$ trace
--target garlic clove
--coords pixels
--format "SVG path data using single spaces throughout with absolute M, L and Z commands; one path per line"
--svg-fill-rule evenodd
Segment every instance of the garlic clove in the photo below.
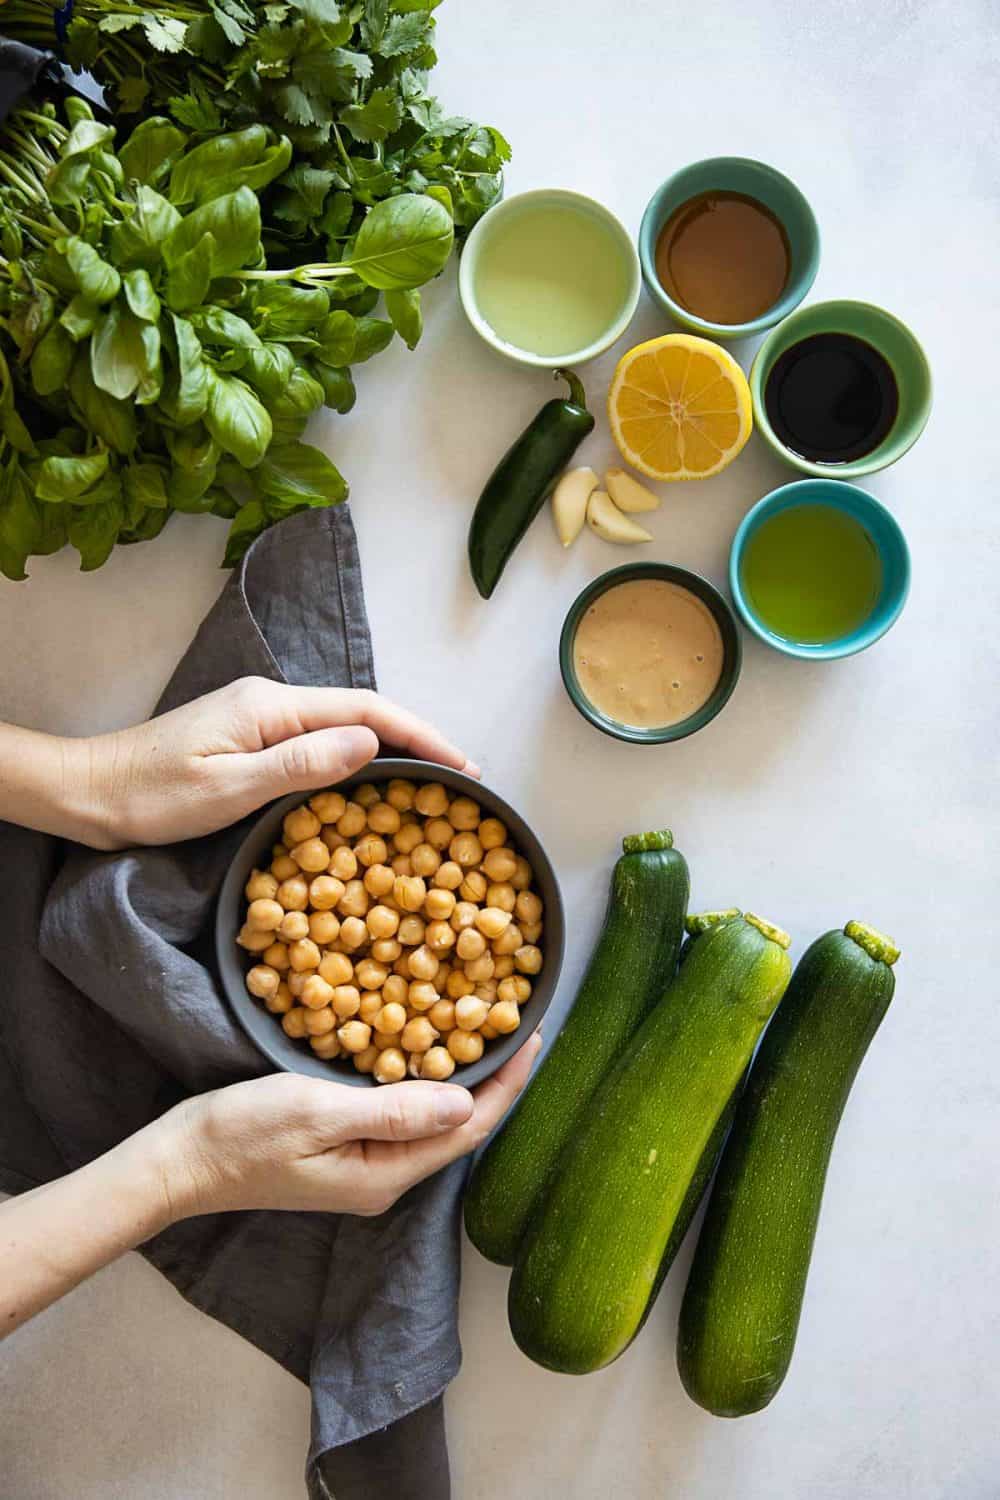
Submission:
M 626 545 L 653 541 L 652 536 L 629 517 L 620 511 L 605 491 L 598 489 L 590 495 L 587 506 L 587 523 L 596 534 L 606 541 L 617 544 Z
M 606 471 L 604 478 L 606 488 L 616 506 L 623 512 L 632 513 L 648 512 L 659 508 L 661 502 L 659 497 L 621 468 L 613 468 Z
M 552 495 L 552 511 L 556 532 L 563 547 L 569 547 L 583 529 L 586 517 L 588 499 L 599 483 L 598 477 L 591 467 L 580 467 L 564 473 L 560 478 Z

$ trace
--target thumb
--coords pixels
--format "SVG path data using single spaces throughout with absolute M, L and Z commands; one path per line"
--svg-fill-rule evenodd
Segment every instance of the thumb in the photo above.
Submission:
M 303 791 L 338 782 L 364 767 L 378 752 L 378 739 L 372 730 L 362 726 L 329 727 L 294 736 L 261 750 L 232 757 L 242 762 L 245 791 L 253 807 L 290 792 Z
M 386 1088 L 350 1089 L 354 1097 L 347 1125 L 350 1138 L 392 1141 L 407 1141 L 440 1134 L 465 1122 L 472 1115 L 474 1104 L 469 1091 L 457 1085 L 413 1081 L 394 1084 Z

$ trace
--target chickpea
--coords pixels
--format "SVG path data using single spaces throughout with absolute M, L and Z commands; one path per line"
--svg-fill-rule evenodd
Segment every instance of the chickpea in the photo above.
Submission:
M 302 988 L 300 999 L 302 1005 L 307 1008 L 317 1010 L 329 1007 L 332 1003 L 335 993 L 335 987 L 331 985 L 317 973 L 310 974 Z
M 474 925 L 478 909 L 471 901 L 459 901 L 453 910 L 449 921 L 454 930 L 459 933 Z
M 435 887 L 452 892 L 456 891 L 462 883 L 464 877 L 462 869 L 456 862 L 448 860 L 440 866 L 432 878 L 432 883 Z
M 490 881 L 499 883 L 512 882 L 517 869 L 517 858 L 512 850 L 506 846 L 493 848 L 486 852 L 482 862 L 482 869 Z
M 415 913 L 419 911 L 423 904 L 427 891 L 425 881 L 420 876 L 401 876 L 396 879 L 393 889 L 394 897 L 404 911 Z
M 288 1036 L 294 1039 L 301 1039 L 307 1036 L 305 1022 L 306 1012 L 303 1008 L 296 1006 L 284 1013 L 281 1020 L 282 1028 Z
M 441 854 L 428 842 L 417 843 L 410 854 L 411 866 L 414 873 L 425 878 L 433 876 L 442 863 Z
M 394 849 L 400 854 L 408 855 L 424 841 L 424 835 L 419 823 L 408 823 L 402 825 L 393 838 Z
M 479 958 L 485 953 L 487 946 L 486 938 L 476 926 L 467 926 L 458 935 L 456 946 L 456 954 L 462 961 L 471 961 Z
M 474 984 L 478 985 L 493 978 L 494 970 L 494 960 L 491 953 L 485 952 L 480 956 L 464 963 L 464 971 L 467 977 L 472 980 Z
M 479 1034 L 485 1041 L 489 1041 L 493 1040 L 497 1037 L 498 1033 L 494 1027 L 487 1021 L 479 1028 Z
M 339 848 L 347 846 L 348 841 L 332 826 L 324 826 L 321 831 L 320 836 L 327 848 L 332 853 Z
M 511 914 L 515 911 L 517 893 L 512 885 L 508 882 L 488 884 L 485 899 L 487 907 L 497 908 Z
M 401 1081 L 406 1075 L 406 1059 L 402 1051 L 397 1047 L 388 1047 L 383 1051 L 379 1052 L 373 1066 L 372 1072 L 375 1079 L 378 1083 L 391 1083 Z
M 305 911 L 295 910 L 284 914 L 278 926 L 278 936 L 286 943 L 295 942 L 309 935 L 309 919 Z
M 381 993 L 383 1004 L 398 1003 L 406 1007 L 409 984 L 408 979 L 394 973 L 389 975 L 382 987 Z
M 532 924 L 521 924 L 521 929 L 522 935 L 526 944 L 537 944 L 542 932 L 542 925 L 540 922 Z
M 502 846 L 507 842 L 508 832 L 506 826 L 497 818 L 489 817 L 481 821 L 478 830 L 478 835 L 485 851 Z
M 366 869 L 363 878 L 364 887 L 371 897 L 376 900 L 389 894 L 393 888 L 395 876 L 390 866 L 384 863 L 379 863 L 370 866 Z
M 429 1011 L 436 1002 L 441 998 L 433 983 L 428 981 L 412 981 L 409 986 L 407 997 L 408 1005 L 418 1013 Z
M 426 817 L 438 817 L 444 814 L 448 806 L 448 797 L 445 787 L 439 783 L 426 783 L 418 788 L 414 797 L 414 806 L 417 812 Z
M 392 938 L 397 932 L 400 926 L 400 919 L 398 914 L 384 905 L 376 905 L 369 909 L 365 918 L 368 931 L 374 939 Z
M 334 909 L 343 895 L 345 887 L 344 882 L 328 874 L 319 874 L 311 881 L 308 888 L 308 896 L 309 902 L 315 911 L 326 911 Z
M 322 1035 L 310 1035 L 310 1048 L 316 1055 L 324 1060 L 332 1060 L 339 1056 L 342 1050 L 338 1039 L 333 1031 Z
M 495 956 L 510 956 L 523 944 L 523 936 L 519 927 L 513 921 L 499 937 L 494 940 L 491 946 Z
M 445 986 L 445 992 L 452 1000 L 457 1000 L 466 995 L 471 994 L 475 987 L 472 981 L 461 971 L 456 970 L 449 974 Z
M 328 868 L 330 874 L 345 882 L 349 881 L 357 875 L 358 862 L 354 852 L 345 845 L 334 850 L 331 855 Z
M 338 1019 L 333 1010 L 328 1007 L 318 1009 L 307 1009 L 304 1018 L 305 1031 L 311 1036 L 317 1036 L 327 1034 L 334 1031 L 338 1024 Z
M 252 903 L 258 900 L 273 900 L 277 891 L 278 881 L 273 873 L 264 872 L 256 868 L 252 872 L 243 890 L 248 903 Z
M 314 911 L 308 919 L 308 934 L 318 946 L 324 947 L 338 939 L 340 930 L 340 921 L 332 911 Z
M 415 980 L 433 980 L 439 971 L 440 961 L 425 943 L 411 951 L 409 955 L 409 970 L 411 977 Z
M 456 1066 L 455 1060 L 444 1046 L 433 1046 L 424 1053 L 420 1073 L 421 1078 L 437 1081 L 445 1081 L 453 1074 Z
M 407 1016 L 405 1006 L 395 1003 L 391 1003 L 382 1007 L 377 1016 L 375 1022 L 376 1029 L 381 1032 L 389 1034 L 401 1033 L 407 1023 Z
M 372 1043 L 378 1051 L 382 1051 L 388 1048 L 398 1047 L 400 1040 L 400 1033 L 384 1032 L 374 1028 L 372 1036 Z
M 274 1014 L 284 1014 L 294 1006 L 294 999 L 288 985 L 282 981 L 274 995 L 264 1001 L 267 1010 Z
M 289 956 L 291 967 L 298 972 L 317 969 L 322 956 L 317 945 L 310 938 L 303 938 L 289 945 Z
M 400 812 L 409 811 L 413 806 L 417 788 L 413 782 L 401 779 L 394 779 L 389 782 L 385 797 L 387 803 Z
M 305 984 L 310 975 L 308 971 L 304 971 L 300 972 L 289 969 L 286 980 L 290 993 L 297 1002 L 300 998 Z
M 395 835 L 401 827 L 401 820 L 399 811 L 386 801 L 378 801 L 367 809 L 368 827 L 377 834 L 389 836 Z
M 361 837 L 354 845 L 354 851 L 356 858 L 363 867 L 367 868 L 377 865 L 384 865 L 389 857 L 388 847 L 385 840 L 377 833 L 370 833 Z
M 442 851 L 446 849 L 455 835 L 456 831 L 448 820 L 442 817 L 431 818 L 424 824 L 422 838 L 437 851 Z
M 316 837 L 304 841 L 294 847 L 291 851 L 291 856 L 302 870 L 311 874 L 317 874 L 326 870 L 329 863 L 330 853 L 322 839 Z
M 448 847 L 449 858 L 464 869 L 469 869 L 480 864 L 483 859 L 484 851 L 475 833 L 471 832 L 460 832 L 455 835 Z M 485 880 L 482 888 L 485 895 Z
M 280 854 L 275 856 L 270 867 L 270 874 L 280 883 L 299 874 L 299 868 L 296 863 L 286 851 L 282 850 Z M 278 892 L 275 890 L 275 898 L 278 899 Z
M 435 921 L 447 921 L 454 910 L 456 903 L 456 898 L 451 890 L 431 888 L 428 892 L 423 905 L 423 910 L 427 917 Z
M 309 901 L 309 886 L 302 874 L 298 874 L 280 882 L 276 895 L 277 900 L 285 911 L 306 911 Z
M 397 939 L 393 938 L 373 939 L 369 951 L 370 957 L 378 963 L 390 968 L 396 960 L 402 953 L 402 946 Z
M 480 823 L 482 814 L 479 805 L 471 798 L 464 796 L 459 796 L 452 801 L 449 806 L 447 816 L 453 827 L 458 831 L 473 831 L 477 829 Z
M 528 975 L 537 974 L 542 968 L 542 955 L 539 949 L 531 944 L 526 944 L 517 950 L 514 956 L 516 968 L 522 973 Z
M 362 783 L 354 789 L 353 797 L 356 802 L 366 810 L 377 803 L 380 799 L 379 789 L 373 783 Z
M 351 879 L 346 882 L 344 893 L 337 907 L 338 913 L 343 917 L 351 916 L 358 917 L 365 917 L 371 904 L 369 896 L 361 880 L 357 879 Z
M 528 924 L 533 924 L 541 921 L 543 910 L 543 903 L 537 894 L 529 890 L 518 891 L 515 907 L 516 916 L 519 923 Z
M 287 945 L 282 942 L 274 942 L 261 954 L 262 962 L 282 973 L 288 970 L 290 966 Z
M 519 1005 L 524 1003 L 529 999 L 532 992 L 531 982 L 523 975 L 511 975 L 501 981 L 498 987 L 498 1000 L 502 1002 L 512 1002 Z
M 353 965 L 350 959 L 344 954 L 337 952 L 324 954 L 318 967 L 319 976 L 329 984 L 335 987 L 340 985 L 349 983 L 353 977 Z
M 403 951 L 393 965 L 393 974 L 402 977 L 409 982 L 410 977 L 409 962 L 409 952 Z
M 490 1009 L 488 1015 L 488 1023 L 500 1034 L 505 1035 L 517 1030 L 520 1024 L 520 1013 L 517 1003 L 513 1000 L 498 1000 Z
M 447 921 L 432 921 L 427 926 L 425 936 L 427 945 L 436 953 L 446 952 L 456 943 L 456 933 Z
M 485 938 L 492 941 L 499 937 L 511 923 L 511 914 L 499 908 L 487 906 L 480 910 L 476 919 L 476 926 Z
M 473 904 L 478 904 L 484 900 L 488 884 L 486 878 L 481 872 L 474 870 L 467 870 L 459 890 L 459 896 L 463 901 Z
M 478 1061 L 481 1057 L 484 1049 L 483 1037 L 477 1032 L 456 1028 L 447 1035 L 446 1042 L 447 1050 L 457 1063 L 468 1064 Z
M 357 1071 L 364 1074 L 371 1074 L 379 1055 L 378 1050 L 371 1044 L 361 1052 L 354 1055 L 354 1066 Z
M 491 1005 L 496 1002 L 497 998 L 498 984 L 494 978 L 476 985 L 473 993 L 479 998 L 485 1000 Z
M 341 793 L 334 791 L 324 791 L 316 794 L 309 799 L 309 807 L 318 819 L 325 824 L 335 823 L 343 814 L 346 807 L 346 799 Z
M 455 1002 L 450 999 L 440 998 L 430 1009 L 427 1013 L 427 1017 L 431 1024 L 440 1034 L 453 1029 L 456 1023 L 456 1011 Z
M 308 806 L 302 806 L 288 813 L 283 820 L 283 838 L 286 848 L 290 850 L 301 843 L 318 835 L 321 827 L 321 820 Z
M 368 929 L 363 920 L 356 916 L 349 916 L 344 919 L 341 925 L 339 941 L 348 954 L 362 947 L 368 940 Z
M 516 856 L 515 863 L 515 873 L 509 878 L 517 891 L 526 889 L 531 885 L 533 878 L 533 870 L 528 861 L 522 856 Z
M 486 1019 L 490 1007 L 486 1000 L 480 998 L 473 994 L 464 997 L 455 1003 L 455 1019 L 457 1026 L 466 1031 L 476 1031 Z
M 438 1040 L 439 1034 L 425 1016 L 419 1016 L 407 1022 L 400 1037 L 400 1044 L 406 1052 L 426 1052 L 433 1043 Z
M 341 1045 L 345 1051 L 356 1054 L 365 1050 L 370 1045 L 372 1031 L 370 1026 L 356 1019 L 346 1021 L 336 1032 Z
M 384 1007 L 384 997 L 379 991 L 370 991 L 361 995 L 359 1007 L 356 1013 L 360 1020 L 374 1027 L 378 1017 Z
M 514 974 L 515 970 L 513 957 L 509 955 L 496 956 L 494 950 L 494 973 L 493 978 L 499 981 L 508 977 Z
M 275 995 L 281 982 L 280 974 L 274 969 L 266 965 L 256 965 L 248 971 L 246 978 L 246 988 L 251 995 L 262 1000 L 267 1000 Z
M 270 932 L 255 931 L 244 925 L 237 936 L 237 943 L 247 951 L 253 953 L 262 953 L 272 946 L 274 942 L 274 934 Z
M 391 862 L 391 866 L 394 876 L 394 883 L 396 878 L 410 877 L 413 873 L 411 858 L 407 855 L 395 855 Z
M 366 990 L 380 990 L 389 976 L 389 969 L 370 958 L 363 959 L 355 968 L 355 977 L 358 984 Z

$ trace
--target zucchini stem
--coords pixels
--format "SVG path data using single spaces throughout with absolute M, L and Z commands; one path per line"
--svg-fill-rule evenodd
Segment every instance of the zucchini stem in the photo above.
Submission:
M 712 910 L 694 914 L 688 914 L 685 921 L 686 930 L 690 936 L 696 936 L 727 921 L 742 916 L 742 911 L 736 907 L 726 909 Z
M 672 832 L 667 829 L 656 831 L 652 831 L 623 837 L 622 844 L 623 853 L 628 854 L 673 849 L 674 840 Z
M 875 961 L 880 961 L 892 966 L 900 958 L 900 950 L 893 940 L 867 924 L 851 919 L 844 928 L 845 935 L 854 941 Z
M 791 940 L 788 933 L 757 915 L 750 912 L 744 912 L 744 919 L 760 931 L 764 937 L 775 942 L 784 949 L 789 948 Z

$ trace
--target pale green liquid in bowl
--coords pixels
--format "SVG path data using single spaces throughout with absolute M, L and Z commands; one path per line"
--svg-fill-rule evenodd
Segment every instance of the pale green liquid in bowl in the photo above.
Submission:
M 803 645 L 827 644 L 850 635 L 868 619 L 878 599 L 882 584 L 882 567 L 874 542 L 859 521 L 832 506 L 820 504 L 804 504 L 775 513 L 762 522 L 747 542 L 741 565 L 741 586 L 748 602 L 760 621 L 778 637 Z
M 500 339 L 520 350 L 546 357 L 575 354 L 599 340 L 625 310 L 630 288 L 630 269 L 612 228 L 573 204 L 525 206 L 518 212 L 502 217 L 483 243 L 476 269 L 475 288 L 479 311 Z

